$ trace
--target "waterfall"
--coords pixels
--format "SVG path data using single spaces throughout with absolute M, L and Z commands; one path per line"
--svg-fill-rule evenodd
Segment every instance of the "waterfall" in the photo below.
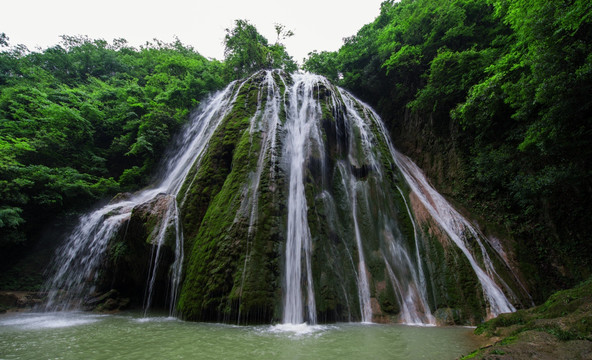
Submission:
M 94 283 L 97 278 L 96 269 L 104 252 L 108 242 L 129 217 L 134 202 L 125 202 L 116 204 L 110 204 L 101 209 L 81 217 L 79 224 L 70 236 L 69 241 L 58 249 L 55 262 L 58 266 L 53 277 L 49 279 L 46 285 L 48 292 L 48 298 L 45 309 L 56 311 L 80 306 L 81 299 L 86 295 L 94 291 Z
M 320 109 L 316 101 L 314 101 L 313 90 L 320 78 L 309 76 L 296 76 L 290 95 L 290 107 L 288 111 L 286 145 L 286 156 L 290 165 L 289 170 L 289 186 L 288 217 L 285 262 L 285 290 L 283 323 L 299 324 L 304 321 L 304 308 L 301 282 L 303 273 L 302 266 L 302 257 L 304 257 L 307 295 L 307 307 L 308 323 L 316 324 L 316 313 L 311 264 L 311 236 L 307 216 L 307 202 L 304 186 L 304 165 L 307 153 L 311 149 L 308 141 L 318 141 L 316 126 L 320 118 Z
M 46 310 L 62 310 L 81 307 L 84 298 L 93 293 L 98 275 L 97 269 L 105 253 L 107 244 L 129 221 L 134 208 L 153 199 L 159 194 L 168 194 L 172 200 L 164 216 L 154 230 L 152 238 L 152 253 L 144 300 L 144 314 L 148 311 L 152 302 L 154 283 L 159 264 L 161 248 L 170 223 L 175 233 L 175 258 L 171 270 L 169 305 L 170 314 L 175 315 L 175 305 L 182 273 L 183 253 L 183 236 L 180 225 L 177 204 L 177 195 L 193 163 L 198 162 L 209 140 L 234 98 L 236 83 L 232 83 L 224 90 L 213 96 L 201 110 L 195 113 L 194 117 L 179 139 L 174 151 L 169 154 L 163 163 L 160 178 L 155 187 L 138 192 L 125 200 L 110 204 L 81 217 L 77 226 L 58 250 L 53 261 L 54 272 L 45 286 L 48 291 Z M 124 237 L 128 234 L 125 230 Z
M 370 291 L 368 281 L 368 276 L 366 268 L 365 258 L 363 253 L 362 240 L 362 236 L 360 232 L 357 216 L 357 210 L 356 206 L 357 202 L 356 197 L 357 196 L 356 191 L 357 183 L 352 179 L 352 188 L 353 192 L 352 197 L 352 210 L 355 233 L 356 243 L 358 250 L 358 289 L 360 304 L 361 318 L 362 322 L 371 322 L 372 318 L 372 312 L 370 300 Z
M 360 304 L 361 322 L 372 322 L 372 315 L 370 291 L 368 281 L 368 277 L 362 245 L 363 238 L 360 231 L 357 213 L 357 204 L 358 182 L 347 170 L 346 164 L 343 162 L 338 163 L 338 168 L 341 174 L 343 180 L 342 185 L 352 206 L 352 219 L 354 227 L 354 232 L 358 253 L 357 275 L 358 287 L 358 295 Z
M 50 294 L 47 308 L 55 310 L 82 306 L 85 297 L 94 292 L 111 241 L 132 239 L 137 228 L 132 221 L 143 211 L 159 219 L 144 222 L 150 247 L 146 252 L 146 275 L 143 302 L 146 315 L 159 295 L 165 295 L 170 315 L 196 319 L 232 321 L 236 323 L 255 321 L 280 321 L 286 324 L 314 324 L 325 321 L 396 321 L 409 324 L 434 324 L 437 307 L 464 307 L 463 293 L 481 297 L 482 310 L 491 316 L 514 310 L 522 295 L 512 291 L 523 287 L 507 260 L 499 241 L 488 239 L 432 188 L 419 168 L 411 160 L 396 151 L 380 118 L 371 108 L 321 76 L 309 74 L 286 74 L 280 71 L 261 71 L 242 81 L 234 82 L 204 103 L 194 114 L 162 163 L 154 186 L 125 197 L 81 217 L 77 226 L 56 254 L 54 276 L 46 283 Z M 447 267 L 446 258 L 460 255 L 471 273 L 465 275 L 477 285 L 464 290 L 465 281 L 454 282 L 456 269 Z M 188 213 L 193 216 L 199 206 L 203 213 L 191 223 L 180 219 Z M 163 272 L 169 277 L 167 294 L 156 293 L 163 288 Z M 447 239 L 433 240 L 433 225 Z M 205 206 L 199 199 L 212 195 Z M 192 252 L 183 252 L 186 241 Z M 503 260 L 504 269 L 499 269 L 498 260 Z M 470 319 L 484 315 L 465 314 Z M 199 229 L 188 229 L 194 222 Z M 221 145 L 224 151 L 214 151 Z
M 502 313 L 513 312 L 517 310 L 510 302 L 503 291 L 495 280 L 502 284 L 507 292 L 514 298 L 516 297 L 512 290 L 496 272 L 489 255 L 484 246 L 481 239 L 487 239 L 466 219 L 448 203 L 448 201 L 431 186 L 420 169 L 407 157 L 395 150 L 387 135 L 383 124 L 379 123 L 380 128 L 385 137 L 392 157 L 410 187 L 428 211 L 432 217 L 458 247 L 466 257 L 478 278 L 489 305 L 489 314 L 494 317 Z M 478 264 L 472 250 L 469 247 L 466 241 L 466 233 L 470 234 L 478 244 L 481 256 L 483 257 L 484 269 Z M 524 287 L 516 276 L 515 278 L 519 285 L 524 289 Z M 509 264 L 505 264 L 510 268 Z
M 395 160 L 398 164 L 410 186 L 437 223 L 450 237 L 466 257 L 478 278 L 488 301 L 490 315 L 496 316 L 502 313 L 511 312 L 516 310 L 494 279 L 503 284 L 508 292 L 512 293 L 512 291 L 499 276 L 493 267 L 491 260 L 481 241 L 481 234 L 437 192 L 429 183 L 419 168 L 408 158 L 391 148 Z M 473 236 L 477 243 L 484 261 L 485 270 L 478 264 L 472 251 L 470 251 L 465 239 L 466 232 Z

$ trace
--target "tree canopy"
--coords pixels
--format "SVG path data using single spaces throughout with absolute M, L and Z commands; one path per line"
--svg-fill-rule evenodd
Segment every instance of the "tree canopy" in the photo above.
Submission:
M 31 52 L 23 46 L 8 47 L 8 38 L 3 34 L 0 39 L 5 50 L 0 53 L 0 203 L 0 248 L 5 250 L 35 236 L 47 222 L 120 191 L 136 189 L 148 183 L 153 167 L 159 160 L 172 136 L 188 118 L 190 112 L 207 94 L 224 86 L 222 62 L 207 59 L 179 41 L 172 43 L 154 42 L 137 49 L 128 46 L 124 39 L 116 39 L 112 43 L 81 37 L 64 36 L 60 44 L 40 52 Z
M 266 68 L 279 68 L 288 71 L 297 71 L 297 66 L 281 42 L 295 34 L 281 25 L 275 24 L 277 39 L 272 45 L 247 20 L 236 20 L 233 29 L 227 29 L 225 41 L 225 62 L 208 59 L 178 40 L 166 43 L 155 39 L 138 48 L 131 47 L 125 39 L 115 39 L 111 42 L 80 36 L 63 36 L 59 44 L 44 50 L 31 51 L 22 45 L 11 46 L 9 36 L 0 32 L 0 262 L 10 258 L 13 251 L 29 247 L 32 240 L 37 239 L 48 224 L 57 222 L 121 191 L 132 191 L 148 184 L 156 166 L 174 135 L 189 118 L 190 114 L 208 94 L 223 87 L 227 82 Z
M 239 79 L 259 70 L 264 69 L 281 69 L 290 72 L 296 71 L 298 67 L 292 58 L 286 51 L 285 46 L 279 42 L 294 35 L 292 31 L 288 30 L 282 24 L 276 24 L 275 28 L 277 35 L 277 39 L 275 44 L 270 45 L 267 39 L 260 34 L 255 27 L 246 20 L 236 20 L 233 29 L 226 29 L 226 34 L 224 42 L 225 46 L 224 53 L 228 79 Z

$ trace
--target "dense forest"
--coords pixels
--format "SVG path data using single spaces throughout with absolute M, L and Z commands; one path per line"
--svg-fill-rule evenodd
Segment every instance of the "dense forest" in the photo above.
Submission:
M 524 274 L 529 278 L 538 301 L 557 288 L 566 287 L 590 276 L 592 253 L 590 221 L 592 190 L 591 156 L 592 54 L 592 5 L 588 1 L 496 0 L 406 0 L 384 2 L 376 19 L 345 40 L 338 52 L 311 52 L 302 69 L 324 75 L 376 107 L 390 130 L 396 146 L 419 163 L 441 192 L 479 218 L 482 226 L 501 238 L 510 239 Z M 149 183 L 151 175 L 173 137 L 201 101 L 228 82 L 264 68 L 282 68 L 290 72 L 299 68 L 280 42 L 293 33 L 276 24 L 277 41 L 270 44 L 249 21 L 239 20 L 226 32 L 224 61 L 208 59 L 179 41 L 169 44 L 155 40 L 136 49 L 121 38 L 110 42 L 66 35 L 59 45 L 40 51 L 30 51 L 22 45 L 10 45 L 9 33 L 0 36 L 0 261 L 7 266 L 33 246 L 47 225 L 66 220 L 100 200 L 106 201 L 118 192 L 135 190 Z
M 263 68 L 282 68 L 288 71 L 296 70 L 297 66 L 279 41 L 293 34 L 281 25 L 276 25 L 277 41 L 272 45 L 247 20 L 237 20 L 234 27 L 227 30 L 224 62 L 205 58 L 194 49 L 180 42 L 168 43 L 155 40 L 137 49 L 128 45 L 125 39 L 116 39 L 111 42 L 80 36 L 63 36 L 60 44 L 42 51 L 30 51 L 23 45 L 10 46 L 8 35 L 2 33 L 0 39 L 0 201 L 0 262 L 5 270 L 30 249 L 50 225 L 66 225 L 78 214 L 99 201 L 106 201 L 119 192 L 136 190 L 149 183 L 155 167 L 163 156 L 166 147 L 202 100 L 231 81 Z M 35 288 L 39 281 L 15 281 L 14 276 L 4 271 L 3 288 Z

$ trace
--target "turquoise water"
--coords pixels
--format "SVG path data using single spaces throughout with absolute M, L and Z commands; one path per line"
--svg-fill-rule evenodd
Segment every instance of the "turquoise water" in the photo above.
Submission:
M 304 325 L 242 326 L 186 322 L 171 318 L 161 317 L 142 318 L 139 314 L 100 315 L 87 313 L 15 313 L 0 316 L 0 359 L 454 359 L 473 350 L 479 345 L 471 334 L 473 329 L 452 327 L 417 327 L 400 325 L 342 324 L 311 326 Z

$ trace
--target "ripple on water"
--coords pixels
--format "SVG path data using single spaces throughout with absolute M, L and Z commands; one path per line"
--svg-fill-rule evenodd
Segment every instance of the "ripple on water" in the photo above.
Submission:
M 140 317 L 142 318 L 137 318 L 133 319 L 134 322 L 141 323 L 153 323 L 168 322 L 172 322 L 181 321 L 177 318 L 173 317 Z
M 477 346 L 468 337 L 471 329 L 449 328 L 431 328 L 410 326 L 345 323 L 326 325 L 286 324 L 259 326 L 241 326 L 187 322 L 165 316 L 146 318 L 137 313 L 127 313 L 116 315 L 101 315 L 85 313 L 33 314 L 18 313 L 0 316 L 0 359 L 29 359 L 58 358 L 66 360 L 91 359 L 111 359 L 142 360 L 153 357 L 172 359 L 178 358 L 221 359 L 318 359 L 384 359 L 393 360 L 440 359 L 453 359 L 469 352 Z
M 336 327 L 328 325 L 308 325 L 306 322 L 301 324 L 280 324 L 262 327 L 257 327 L 256 329 L 259 333 L 264 334 L 270 334 L 285 335 L 297 337 L 314 335 L 318 336 L 332 329 L 336 329 Z
M 59 313 L 19 313 L 16 315 L 8 315 L 6 318 L 0 319 L 0 326 L 26 330 L 63 328 L 94 323 L 101 320 L 105 315 L 91 315 L 83 313 L 71 312 L 61 312 Z

